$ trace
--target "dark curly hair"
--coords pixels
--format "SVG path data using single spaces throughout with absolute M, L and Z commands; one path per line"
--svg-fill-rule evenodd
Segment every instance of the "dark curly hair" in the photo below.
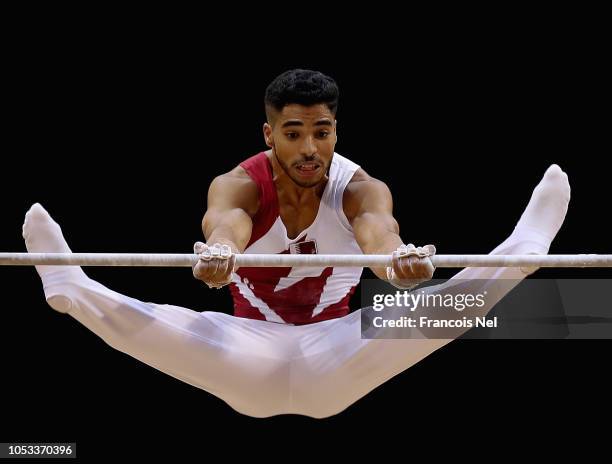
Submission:
M 270 108 L 280 112 L 287 104 L 298 104 L 306 106 L 310 106 L 318 104 L 325 104 L 329 109 L 331 113 L 335 116 L 338 105 L 339 91 L 336 82 L 330 77 L 318 71 L 295 69 L 284 72 L 273 80 L 266 89 L 264 102 L 268 119 L 270 121 Z

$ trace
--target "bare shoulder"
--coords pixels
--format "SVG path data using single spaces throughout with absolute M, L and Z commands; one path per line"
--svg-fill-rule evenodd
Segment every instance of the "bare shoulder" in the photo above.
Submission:
M 355 173 L 347 185 L 343 195 L 343 208 L 346 216 L 350 220 L 356 216 L 364 205 L 371 204 L 380 204 L 381 207 L 386 207 L 386 204 L 391 201 L 391 194 L 387 185 L 382 181 L 371 176 L 360 167 Z
M 369 175 L 368 173 L 361 168 L 359 168 L 354 174 L 352 178 L 346 186 L 344 194 L 344 199 L 357 198 L 363 197 L 365 195 L 374 194 L 377 192 L 383 191 L 388 192 L 389 190 L 386 184 L 382 181 Z
M 239 165 L 238 165 L 230 171 L 222 175 L 233 178 L 249 180 L 254 184 L 256 184 L 254 182 L 243 167 Z
M 240 208 L 246 211 L 250 216 L 254 216 L 259 207 L 259 193 L 257 185 L 242 166 L 237 166 L 229 172 L 220 175 L 213 179 L 209 188 L 208 199 L 209 207 L 214 206 L 226 208 Z

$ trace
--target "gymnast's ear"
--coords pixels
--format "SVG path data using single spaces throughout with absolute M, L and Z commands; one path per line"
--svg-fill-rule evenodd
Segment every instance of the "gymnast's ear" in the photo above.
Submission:
M 272 129 L 271 125 L 266 122 L 263 126 L 264 139 L 267 146 L 271 148 L 275 147 L 274 146 L 274 141 L 272 133 Z

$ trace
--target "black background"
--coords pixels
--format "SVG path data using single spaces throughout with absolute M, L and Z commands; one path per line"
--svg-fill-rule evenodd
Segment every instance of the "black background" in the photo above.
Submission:
M 597 32 L 524 35 L 517 32 L 495 42 L 459 34 L 438 42 L 426 35 L 416 42 L 403 43 L 399 36 L 378 47 L 322 47 L 315 56 L 275 49 L 277 38 L 261 34 L 253 51 L 221 46 L 226 36 L 193 41 L 194 37 L 138 35 L 117 38 L 111 28 L 86 39 L 57 30 L 45 36 L 16 35 L 8 47 L 6 99 L 2 164 L 0 248 L 4 251 L 25 251 L 20 228 L 29 205 L 39 201 L 60 224 L 73 251 L 187 253 L 201 236 L 200 226 L 210 180 L 263 148 L 263 92 L 277 74 L 293 67 L 317 69 L 335 77 L 341 92 L 336 150 L 391 186 L 403 240 L 419 244 L 434 243 L 440 253 L 488 253 L 510 233 L 540 178 L 550 163 L 558 163 L 569 175 L 573 195 L 566 220 L 550 253 L 610 253 L 609 202 L 609 75 Z M 387 441 L 415 430 L 467 434 L 466 421 L 475 419 L 480 438 L 519 420 L 522 439 L 543 429 L 588 428 L 596 416 L 609 414 L 609 341 L 455 341 L 385 384 L 337 416 L 322 421 L 291 415 L 262 420 L 242 416 L 208 393 L 182 383 L 114 350 L 70 317 L 54 312 L 44 301 L 41 285 L 33 267 L 0 268 L 3 307 L 0 329 L 2 408 L 2 441 L 78 441 L 79 455 L 113 455 L 118 447 L 131 456 L 212 447 L 219 436 L 257 439 L 263 446 L 288 440 L 300 447 L 314 440 L 321 446 L 346 432 L 354 437 L 385 431 Z M 190 269 L 90 268 L 88 274 L 111 288 L 141 300 L 174 304 L 198 310 L 232 311 L 229 293 L 211 291 L 192 278 Z M 611 277 L 610 270 L 541 270 L 535 277 Z M 437 277 L 451 276 L 454 272 L 439 270 Z M 360 307 L 358 291 L 351 308 Z

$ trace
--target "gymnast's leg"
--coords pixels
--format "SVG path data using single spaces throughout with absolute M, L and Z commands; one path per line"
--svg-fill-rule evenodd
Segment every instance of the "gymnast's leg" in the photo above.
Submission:
M 288 337 L 283 325 L 239 318 L 216 312 L 196 312 L 182 307 L 147 303 L 119 294 L 90 279 L 79 266 L 40 266 L 36 268 L 42 280 L 45 296 L 50 306 L 60 312 L 69 314 L 95 333 L 111 346 L 187 383 L 203 389 L 222 399 L 238 411 L 251 416 L 262 417 L 283 413 L 287 410 L 289 375 L 288 361 L 293 343 Z M 26 215 L 23 234 L 29 252 L 71 252 L 58 225 L 39 204 L 34 204 Z
M 292 364 L 292 410 L 297 413 L 323 417 L 338 413 L 384 382 L 413 365 L 462 334 L 468 329 L 447 329 L 428 332 L 422 330 L 409 339 L 361 339 L 361 312 L 369 310 L 365 308 L 345 317 L 300 328 L 303 332 L 301 337 L 302 355 L 296 358 Z M 565 218 L 570 198 L 570 189 L 567 176 L 557 165 L 551 165 L 534 191 L 528 205 L 511 235 L 501 244 L 493 250 L 491 254 L 546 254 Z M 480 293 L 486 290 L 485 306 L 479 310 L 479 317 L 484 315 L 534 269 L 506 268 L 466 268 L 445 283 L 423 289 L 428 293 L 442 292 L 446 294 L 461 293 Z

